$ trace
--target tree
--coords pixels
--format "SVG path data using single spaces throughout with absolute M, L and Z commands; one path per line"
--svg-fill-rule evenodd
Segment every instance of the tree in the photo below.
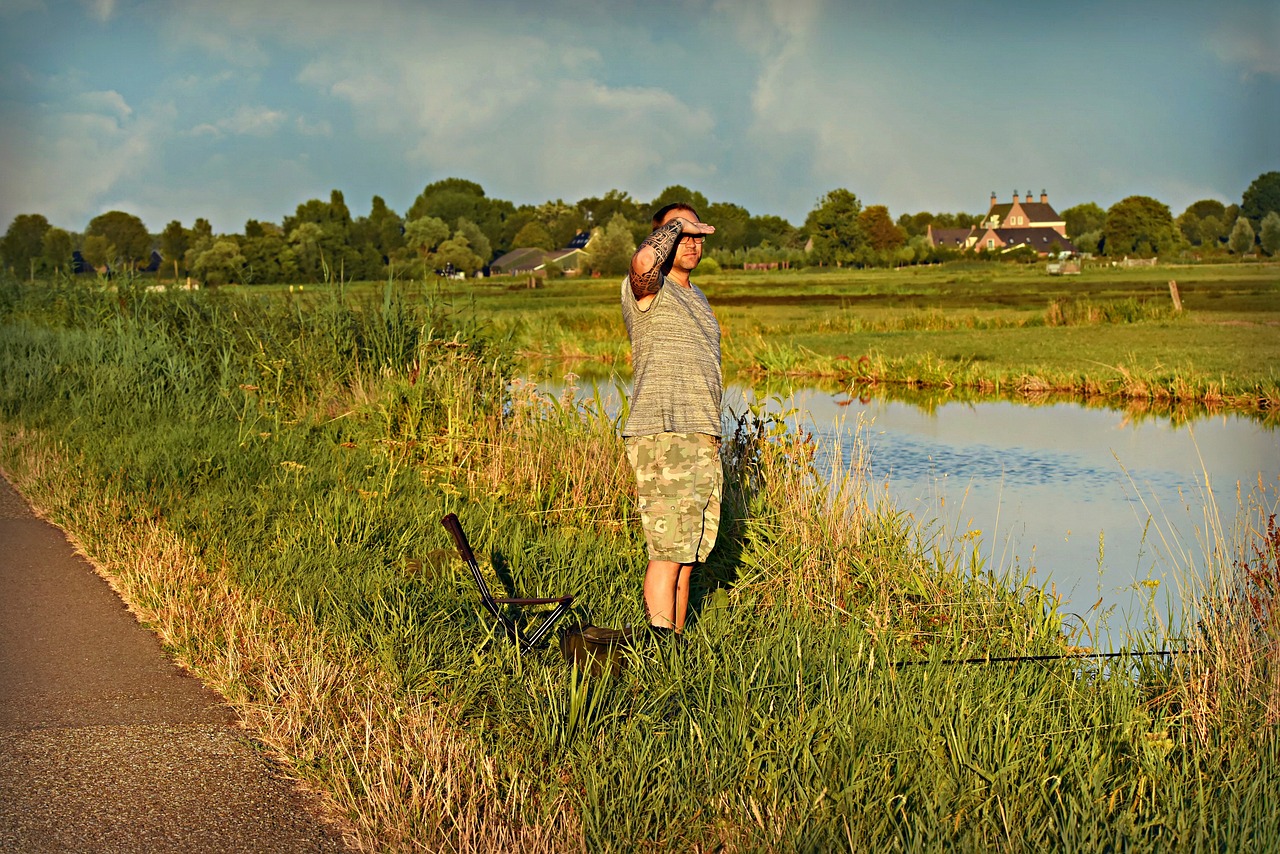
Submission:
M 436 269 L 446 269 L 451 266 L 454 270 L 470 275 L 474 273 L 484 265 L 484 260 L 472 250 L 468 240 L 462 232 L 458 231 L 451 238 L 444 241 L 437 247 L 433 257 L 435 262 Z
M 52 227 L 45 232 L 42 241 L 42 258 L 44 269 L 52 271 L 71 270 L 74 248 L 72 237 L 67 231 L 56 227 Z
M 820 264 L 834 264 L 841 265 L 852 262 L 857 251 L 866 242 L 857 220 L 862 208 L 857 196 L 847 189 L 840 188 L 832 190 L 818 200 L 817 206 L 806 218 L 805 229 L 812 241 L 812 259 Z
M 651 203 L 647 219 L 651 219 L 653 213 L 669 204 L 677 203 L 691 205 L 700 215 L 705 217 L 710 205 L 706 197 L 702 194 L 681 185 L 671 185 L 664 189 Z
M 1100 248 L 1102 237 L 1102 231 L 1091 231 L 1079 235 L 1070 239 L 1078 252 L 1082 254 L 1097 254 Z
M 513 248 L 538 248 L 549 251 L 556 248 L 555 243 L 550 234 L 542 223 L 536 220 L 530 220 L 516 234 L 513 240 Z
M 426 216 L 411 220 L 405 225 L 405 243 L 407 248 L 424 258 L 436 249 L 438 245 L 449 238 L 450 232 L 447 223 L 435 217 Z
M 1240 214 L 1258 225 L 1266 214 L 1273 211 L 1280 212 L 1280 171 L 1271 171 L 1263 174 L 1253 181 L 1243 195 L 1240 207 Z
M 1247 217 L 1242 216 L 1237 219 L 1228 239 L 1228 247 L 1234 254 L 1241 255 L 1252 252 L 1255 244 L 1255 233 Z
M 215 241 L 211 247 L 198 255 L 193 266 L 193 272 L 207 285 L 219 285 L 242 279 L 242 272 L 246 262 L 245 256 L 241 253 L 239 244 L 232 238 L 222 238 Z
M 384 263 L 399 249 L 404 246 L 404 229 L 402 220 L 385 202 L 380 196 L 375 195 L 372 199 L 370 216 L 356 220 L 354 231 L 359 233 L 358 242 L 372 245 L 382 258 Z
M 766 243 L 775 248 L 799 248 L 803 246 L 803 233 L 785 219 L 775 215 L 751 216 L 745 243 L 753 248 Z
M 1221 226 L 1225 212 L 1224 204 L 1210 198 L 1192 203 L 1178 218 L 1177 225 L 1184 238 L 1192 245 L 1205 245 L 1216 246 L 1216 241 L 1221 235 Z M 1210 229 L 1207 234 L 1203 224 L 1211 219 L 1218 225 L 1217 231 Z
M 590 256 L 586 266 L 592 272 L 598 272 L 604 275 L 621 275 L 626 273 L 637 246 L 633 236 L 628 218 L 618 211 L 603 228 L 598 227 L 591 241 Z
M 1200 245 L 1211 248 L 1217 249 L 1226 234 L 1226 228 L 1223 220 L 1213 216 L 1207 216 L 1199 221 L 1196 229 L 1198 233 Z
M 353 222 L 342 192 L 334 188 L 327 202 L 319 199 L 308 200 L 298 205 L 293 216 L 285 217 L 282 224 L 285 233 L 291 236 L 304 224 L 317 225 L 319 232 L 315 239 L 328 271 L 327 276 L 346 279 L 358 273 L 362 263 L 361 253 L 351 242 Z M 308 273 L 308 255 L 302 252 L 298 257 L 304 271 Z M 309 229 L 304 234 L 313 234 Z
M 985 214 L 970 214 L 962 212 L 958 213 L 941 213 L 934 215 L 931 224 L 936 228 L 969 228 L 980 223 L 985 218 Z
M 589 222 L 597 226 L 602 226 L 611 222 L 614 215 L 621 213 L 630 223 L 647 222 L 648 218 L 642 210 L 640 205 L 624 191 L 610 189 L 602 198 L 592 197 L 581 199 L 576 205 Z
M 189 234 L 177 219 L 169 222 L 160 236 L 160 251 L 164 260 L 174 267 L 174 276 L 178 276 L 177 265 L 183 260 L 189 244 Z M 246 233 L 249 228 L 246 223 Z
M 1145 257 L 1170 252 L 1179 245 L 1180 236 L 1168 207 L 1153 198 L 1142 196 L 1130 196 L 1112 206 L 1107 212 L 1103 235 L 1106 255 L 1115 257 L 1134 254 Z
M 81 250 L 82 258 L 97 271 L 109 270 L 111 261 L 117 257 L 117 250 L 106 237 L 100 234 L 90 234 L 85 237 Z
M 324 250 L 325 232 L 319 224 L 312 222 L 305 222 L 300 224 L 289 233 L 288 242 L 294 253 L 299 270 L 310 281 L 328 280 L 333 274 Z
M 212 247 L 215 241 L 211 226 L 208 221 L 202 218 L 197 218 L 192 228 L 187 235 L 187 248 L 182 257 L 182 267 L 188 271 L 193 270 L 195 263 L 200 254 Z
M 745 249 L 749 245 L 747 239 L 751 219 L 749 211 L 744 207 L 731 203 L 718 202 L 709 205 L 705 212 L 701 212 L 705 221 L 715 226 L 716 232 L 711 237 L 711 242 L 717 247 L 730 250 Z
M 934 215 L 926 211 L 913 214 L 902 214 L 897 220 L 897 224 L 909 238 L 927 234 L 928 228 L 934 221 Z
M 19 275 L 30 275 L 34 273 L 34 266 L 41 261 L 43 253 L 43 239 L 51 226 L 42 214 L 24 214 L 15 217 L 5 235 L 0 241 L 0 253 L 3 257 L 5 266 L 13 270 Z
M 212 241 L 213 235 L 213 230 L 211 225 L 207 219 L 203 218 L 197 218 L 194 223 L 187 236 L 187 248 L 188 250 L 197 243 L 201 241 Z
M 283 231 L 290 233 L 303 223 L 314 223 L 322 227 L 335 226 L 334 232 L 343 233 L 351 226 L 351 217 L 341 192 L 334 188 L 329 202 L 319 199 L 311 199 L 299 204 L 292 216 L 286 216 L 282 223 Z
M 462 217 L 457 223 L 457 229 L 455 234 L 465 237 L 472 252 L 481 259 L 481 267 L 493 259 L 491 244 L 489 240 L 476 224 Z
M 1260 240 L 1262 249 L 1269 255 L 1274 257 L 1280 250 L 1280 213 L 1271 210 L 1261 221 Z
M 426 186 L 409 208 L 405 218 L 410 221 L 426 217 L 435 217 L 447 223 L 457 223 L 459 219 L 465 218 L 476 224 L 490 241 L 492 248 L 505 249 L 504 228 L 506 218 L 515 212 L 515 207 L 508 202 L 502 202 L 488 199 L 482 187 L 475 182 L 458 178 L 447 178 Z
M 1063 211 L 1061 215 L 1065 224 L 1067 235 L 1072 238 L 1090 232 L 1101 232 L 1104 227 L 1107 214 L 1096 203 L 1090 202 L 1076 205 Z
M 588 228 L 588 221 L 579 209 L 560 200 L 539 205 L 535 209 L 535 216 L 547 230 L 554 242 L 554 248 L 566 248 L 578 233 Z
M 246 237 L 240 244 L 240 251 L 244 258 L 240 279 L 247 284 L 256 284 L 295 281 L 300 278 L 295 253 L 286 240 L 279 226 L 272 223 L 255 222 L 252 229 L 246 222 Z
M 122 265 L 132 268 L 149 260 L 151 249 L 151 237 L 142 221 L 134 215 L 121 211 L 110 211 L 95 217 L 89 224 L 85 234 L 92 236 L 102 236 L 114 249 L 114 257 L 107 262 L 118 260 Z
M 1198 219 L 1202 219 L 1208 216 L 1213 216 L 1222 221 L 1225 214 L 1225 206 L 1222 202 L 1211 199 L 1204 199 L 1193 203 L 1184 211 L 1184 215 L 1189 214 L 1194 216 Z
M 881 205 L 872 205 L 864 209 L 858 216 L 858 225 L 871 248 L 878 252 L 894 249 L 906 242 L 906 234 L 891 220 L 887 206 Z

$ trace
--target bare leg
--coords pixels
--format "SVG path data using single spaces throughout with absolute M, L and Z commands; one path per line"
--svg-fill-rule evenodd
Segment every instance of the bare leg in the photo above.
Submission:
M 690 589 L 691 575 L 693 564 L 685 564 L 680 566 L 675 591 L 675 608 L 674 627 L 677 632 L 683 632 L 687 613 Z
M 676 628 L 676 615 L 677 585 L 682 565 L 671 561 L 650 560 L 646 572 L 643 589 L 646 607 L 651 624 L 665 628 Z

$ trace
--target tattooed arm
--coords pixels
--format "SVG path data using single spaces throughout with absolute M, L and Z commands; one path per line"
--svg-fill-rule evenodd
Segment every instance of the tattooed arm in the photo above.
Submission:
M 631 261 L 629 272 L 630 287 L 635 298 L 639 301 L 656 295 L 662 285 L 664 269 L 683 234 L 702 235 L 714 232 L 714 227 L 682 217 L 677 217 L 655 229 L 641 244 Z

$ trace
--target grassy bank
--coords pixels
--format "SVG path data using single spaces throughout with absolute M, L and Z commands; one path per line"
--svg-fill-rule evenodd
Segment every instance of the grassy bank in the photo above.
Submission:
M 780 379 L 837 382 L 856 391 L 887 387 L 944 390 L 965 389 L 1013 398 L 1037 398 L 1052 393 L 1163 407 L 1191 403 L 1258 412 L 1275 412 L 1280 399 L 1280 268 L 1274 264 L 1123 269 L 1091 266 L 1080 276 L 1050 277 L 1040 267 L 955 263 L 937 267 L 858 271 L 729 272 L 699 279 L 722 322 L 727 373 L 755 385 Z M 473 302 L 499 333 L 510 336 L 525 355 L 542 360 L 571 360 L 580 374 L 626 368 L 627 348 L 617 309 L 618 282 L 561 280 L 530 291 L 523 282 L 497 281 L 451 285 L 447 293 L 458 302 Z M 1184 311 L 1173 312 L 1168 281 L 1177 280 Z
M 727 491 L 723 540 L 698 578 L 689 643 L 678 653 L 642 648 L 618 679 L 583 679 L 549 650 L 522 657 L 490 631 L 437 520 L 458 512 L 495 587 L 532 595 L 575 592 L 581 617 L 605 626 L 638 622 L 642 545 L 616 425 L 605 413 L 510 386 L 511 352 L 484 325 L 413 288 L 306 301 L 284 294 L 158 294 L 7 282 L 0 286 L 1 460 L 21 488 L 73 535 L 175 656 L 222 693 L 289 771 L 326 795 L 330 810 L 360 847 L 387 850 L 817 850 L 880 847 L 1087 848 L 1253 847 L 1271 839 L 1280 794 L 1275 590 L 1280 588 L 1276 537 L 1264 518 L 1234 552 L 1224 532 L 1212 613 L 1190 642 L 1214 653 L 1165 661 L 1143 657 L 1105 670 L 1089 660 L 954 667 L 946 659 L 1069 651 L 1076 642 L 1044 593 L 991 573 L 960 543 L 920 541 L 901 515 L 873 509 L 860 468 L 838 474 L 835 492 L 813 475 L 814 443 L 748 416 L 726 444 Z

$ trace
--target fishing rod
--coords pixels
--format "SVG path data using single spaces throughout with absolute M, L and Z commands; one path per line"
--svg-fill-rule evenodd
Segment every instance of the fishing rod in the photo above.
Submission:
M 951 666 L 959 665 L 1057 661 L 1061 660 L 1108 659 L 1127 657 L 1158 657 L 1182 655 L 1201 655 L 1202 649 L 1175 649 L 1173 650 L 1137 651 L 1127 651 L 1104 653 L 1073 653 L 1024 656 L 996 656 L 959 659 L 944 659 L 936 664 Z M 934 663 L 928 660 L 892 661 L 893 667 L 922 665 Z

